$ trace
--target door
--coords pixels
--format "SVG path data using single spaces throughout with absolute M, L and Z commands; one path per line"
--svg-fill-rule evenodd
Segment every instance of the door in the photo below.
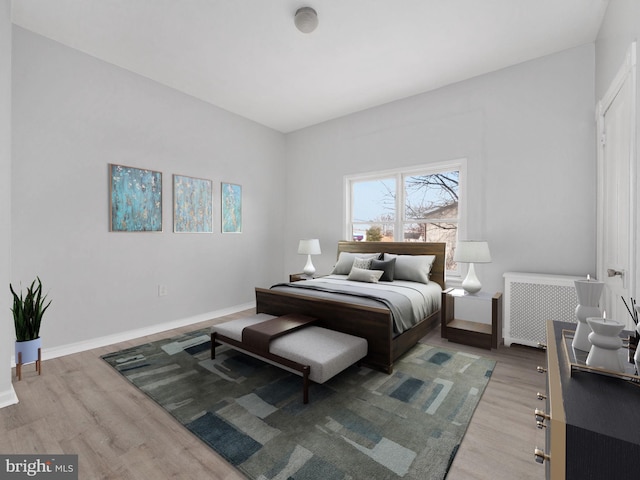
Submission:
M 629 329 L 633 324 L 623 298 L 630 304 L 630 296 L 634 297 L 635 277 L 635 251 L 632 247 L 635 243 L 635 170 L 633 162 L 634 154 L 635 76 L 634 72 L 635 61 L 632 68 L 624 67 L 611 88 L 606 104 L 601 104 L 603 108 L 599 123 L 600 130 L 599 181 L 600 191 L 598 210 L 600 217 L 598 224 L 599 277 L 605 284 L 601 306 L 606 312 L 607 317 L 626 324 Z M 635 48 L 631 48 L 632 52 L 635 59 Z

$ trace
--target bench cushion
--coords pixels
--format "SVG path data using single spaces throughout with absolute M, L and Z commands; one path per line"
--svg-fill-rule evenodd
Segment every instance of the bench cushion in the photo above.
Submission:
M 310 367 L 309 379 L 321 384 L 367 355 L 367 341 L 362 338 L 315 326 L 310 326 L 271 341 L 269 352 Z
M 315 326 L 309 326 L 272 340 L 269 345 L 269 352 L 273 354 L 310 367 L 309 378 L 317 383 L 323 383 L 335 375 L 366 356 L 367 352 L 367 341 L 359 337 Z M 211 326 L 213 331 L 242 343 L 242 331 L 245 327 L 271 319 L 276 316 L 261 313 L 249 317 L 237 319 Z

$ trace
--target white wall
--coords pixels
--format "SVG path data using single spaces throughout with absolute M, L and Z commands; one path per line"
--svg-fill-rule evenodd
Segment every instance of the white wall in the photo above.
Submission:
M 11 0 L 0 0 L 0 226 L 0 282 L 0 408 L 17 401 L 11 382 L 11 376 L 10 361 L 13 350 L 14 338 L 11 311 L 11 299 L 8 286 L 10 280 L 11 262 L 11 228 L 7 227 L 11 225 L 11 74 Z
M 155 329 L 163 323 L 200 317 L 245 307 L 254 301 L 253 285 L 273 283 L 283 276 L 283 179 L 284 137 L 279 133 L 15 26 L 13 30 L 13 141 L 12 204 L 13 282 L 26 284 L 39 275 L 53 302 L 43 321 L 42 333 L 44 351 L 133 330 Z M 163 171 L 163 233 L 110 233 L 108 217 L 109 162 Z M 214 234 L 172 234 L 172 177 L 174 173 L 214 180 Z M 243 185 L 243 234 L 220 234 L 220 181 Z M 157 288 L 160 283 L 168 287 L 168 295 L 159 298 Z
M 324 254 L 313 259 L 319 272 L 328 271 L 334 262 L 336 241 L 343 238 L 343 175 L 463 158 L 468 158 L 467 238 L 484 238 L 490 241 L 494 262 L 477 268 L 487 290 L 503 290 L 502 272 L 511 270 L 582 275 L 595 270 L 594 45 L 584 46 L 295 132 L 286 136 L 29 32 L 13 26 L 13 150 L 11 239 L 0 237 L 0 250 L 13 244 L 11 281 L 27 283 L 39 274 L 54 301 L 42 328 L 46 351 L 74 344 L 244 305 L 253 301 L 253 285 L 269 285 L 302 268 L 305 260 L 295 253 L 299 238 L 319 237 Z M 214 179 L 216 226 L 219 222 L 219 181 L 242 183 L 244 190 L 244 234 L 180 235 L 171 233 L 171 173 Z M 164 233 L 108 233 L 108 185 L 107 164 L 112 162 L 164 171 Z M 168 296 L 157 297 L 157 284 L 168 285 Z M 1 60 L 0 79 L 9 67 Z
M 467 238 L 489 240 L 494 263 L 476 266 L 486 290 L 502 291 L 504 271 L 518 271 L 586 275 L 595 271 L 595 191 L 596 173 L 594 103 L 594 45 L 586 45 L 332 121 L 289 134 L 287 138 L 287 194 L 285 257 L 286 272 L 300 271 L 305 261 L 295 254 L 298 238 L 319 237 L 324 254 L 313 259 L 318 272 L 328 272 L 334 263 L 336 242 L 343 237 L 343 175 L 437 162 L 464 157 L 468 159 Z
M 628 49 L 631 43 L 640 36 L 640 3 L 635 0 L 616 0 L 609 3 L 595 43 L 596 62 L 595 67 L 595 101 L 603 97 L 615 75 L 623 64 Z
M 600 29 L 596 43 L 596 65 L 595 69 L 596 91 L 596 96 L 594 101 L 602 99 L 619 69 L 623 64 L 630 45 L 640 37 L 640 3 L 635 0 L 616 0 L 609 3 L 607 10 Z M 640 121 L 636 120 L 636 166 L 638 162 L 637 156 L 640 151 Z M 638 195 L 637 216 L 638 214 L 636 238 L 640 240 L 640 197 Z M 636 287 L 640 286 L 640 265 L 636 265 Z M 640 93 L 640 75 L 636 77 L 636 90 Z M 636 99 L 636 111 L 640 113 L 640 94 Z M 640 168 L 636 168 L 639 175 L 636 179 L 636 185 L 640 185 Z M 632 296 L 637 297 L 639 292 L 630 292 Z

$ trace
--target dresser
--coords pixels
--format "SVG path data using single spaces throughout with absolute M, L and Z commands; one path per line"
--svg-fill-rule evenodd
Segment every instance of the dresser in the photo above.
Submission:
M 544 448 L 536 448 L 536 460 L 545 464 L 546 478 L 552 480 L 599 480 L 619 478 L 624 479 L 640 478 L 640 386 L 625 380 L 583 371 L 572 372 L 562 342 L 562 329 L 575 331 L 575 323 L 548 321 L 547 326 L 547 391 L 545 403 L 536 409 L 535 416 L 539 427 L 545 429 L 546 444 Z M 544 373 L 545 369 L 539 366 L 540 371 Z

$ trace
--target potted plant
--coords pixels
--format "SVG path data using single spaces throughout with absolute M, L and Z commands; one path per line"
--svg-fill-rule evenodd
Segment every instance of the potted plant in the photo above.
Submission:
M 12 308 L 16 339 L 15 348 L 15 356 L 17 375 L 20 380 L 21 376 L 21 366 L 28 363 L 36 362 L 36 369 L 40 374 L 40 359 L 41 339 L 39 334 L 42 318 L 51 303 L 51 299 L 46 303 L 47 295 L 42 293 L 42 284 L 38 276 L 27 289 L 24 297 L 22 291 L 18 296 L 10 283 L 10 290 L 13 295 L 13 308 Z

